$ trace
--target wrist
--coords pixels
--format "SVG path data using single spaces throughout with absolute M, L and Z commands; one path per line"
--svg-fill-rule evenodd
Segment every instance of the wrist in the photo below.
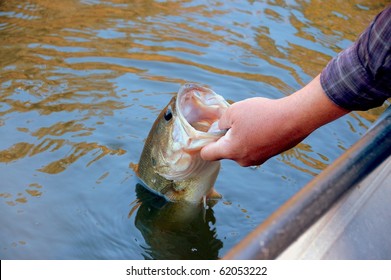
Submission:
M 292 138 L 299 142 L 315 130 L 320 127 L 348 113 L 350 111 L 336 105 L 333 101 L 331 101 L 324 91 L 320 83 L 319 75 L 308 84 L 300 90 L 285 98 L 281 99 L 282 103 L 282 109 L 285 113 L 286 122 L 285 127 L 289 132 Z
M 307 131 L 311 132 L 323 125 L 335 120 L 348 113 L 349 111 L 337 105 L 327 96 L 322 87 L 320 81 L 320 76 L 318 75 L 308 84 L 300 90 L 291 95 L 292 103 L 296 105 L 298 111 L 296 115 L 297 119 L 295 122 L 300 125 L 305 125 Z

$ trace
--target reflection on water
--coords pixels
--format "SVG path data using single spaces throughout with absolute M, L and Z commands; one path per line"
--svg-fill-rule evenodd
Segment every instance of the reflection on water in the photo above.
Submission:
M 159 197 L 149 192 L 142 186 L 138 184 L 136 189 L 139 207 L 135 219 L 135 226 L 142 234 L 147 244 L 144 249 L 146 253 L 142 255 L 147 259 L 217 259 L 223 244 L 217 237 L 214 214 L 212 208 L 186 203 L 167 203 L 164 198 Z
M 293 167 L 301 171 L 314 175 L 314 176 L 320 171 L 327 167 L 327 163 L 324 163 L 329 161 L 327 157 L 319 153 L 317 156 L 312 155 L 313 149 L 308 144 L 299 143 L 296 147 L 285 152 L 281 154 L 280 160 L 288 165 Z M 310 171 L 314 169 L 316 171 Z
M 0 162 L 4 162 L 6 163 L 20 159 L 27 156 L 33 156 L 38 153 L 42 153 L 48 151 L 53 152 L 61 148 L 65 144 L 73 145 L 72 146 L 71 154 L 49 163 L 41 168 L 36 170 L 51 174 L 62 172 L 71 164 L 91 151 L 95 151 L 94 154 L 96 157 L 86 164 L 88 166 L 106 155 L 121 155 L 125 153 L 125 151 L 121 149 L 117 150 L 113 150 L 105 146 L 99 145 L 96 143 L 91 143 L 81 142 L 77 143 L 67 142 L 63 139 L 50 139 L 46 138 L 36 146 L 24 142 L 18 143 L 7 149 L 0 152 Z
M 222 94 L 226 99 L 235 101 L 256 96 L 279 98 L 290 94 L 305 84 L 323 68 L 332 56 L 349 45 L 388 1 L 350 0 L 240 1 L 198 0 L 174 1 L 74 0 L 68 1 L 50 0 L 0 0 L 0 179 L 0 206 L 2 230 L 0 234 L 0 258 L 5 259 L 129 259 L 152 258 L 219 258 L 287 199 L 355 142 L 384 110 L 385 106 L 366 112 L 354 113 L 320 129 L 296 147 L 272 159 L 258 168 L 242 168 L 232 162 L 224 161 L 215 187 L 224 198 L 211 209 L 191 208 L 168 204 L 163 206 L 142 197 L 139 208 L 128 203 L 137 199 L 134 187 L 138 182 L 131 167 L 138 160 L 147 134 L 157 115 L 183 82 L 194 82 L 204 84 Z

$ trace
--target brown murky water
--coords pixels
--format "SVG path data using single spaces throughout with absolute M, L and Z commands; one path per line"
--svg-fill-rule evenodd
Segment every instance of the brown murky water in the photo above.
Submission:
M 225 160 L 215 188 L 224 196 L 212 209 L 188 208 L 164 203 L 138 186 L 132 167 L 138 162 L 145 138 L 156 116 L 183 83 L 190 81 L 207 85 L 228 99 L 235 101 L 254 96 L 279 98 L 298 89 L 319 73 L 331 57 L 350 44 L 388 1 L 172 1 L 74 0 L 66 1 L 50 0 L 20 1 L 0 0 L 0 223 L 0 259 L 142 259 L 146 258 L 185 259 L 213 259 L 221 257 L 236 243 L 314 176 L 360 138 L 385 107 L 361 113 L 354 113 L 320 129 L 295 148 L 270 160 L 259 168 L 244 168 Z

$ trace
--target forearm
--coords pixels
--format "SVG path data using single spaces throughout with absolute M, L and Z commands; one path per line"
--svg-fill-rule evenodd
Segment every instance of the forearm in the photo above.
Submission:
M 264 146 L 258 146 L 265 151 L 259 153 L 260 163 L 273 156 L 292 148 L 304 139 L 315 130 L 324 125 L 337 119 L 350 112 L 350 111 L 336 105 L 325 93 L 320 82 L 320 77 L 318 74 L 311 82 L 301 89 L 291 95 L 274 101 L 275 105 L 274 109 L 276 110 L 271 117 L 271 123 L 274 129 L 269 131 L 267 128 L 263 128 L 263 135 L 270 135 L 261 139 L 262 136 L 258 139 L 259 143 L 264 142 Z M 243 165 L 250 165 L 254 163 L 249 161 Z
M 311 81 L 311 82 L 301 89 L 286 98 L 281 99 L 287 112 L 287 118 L 288 122 L 286 125 L 288 130 L 297 130 L 297 133 L 303 136 L 307 135 L 323 125 L 339 118 L 349 112 L 349 111 L 337 105 L 332 101 L 329 98 L 325 93 L 320 82 L 320 74 Z

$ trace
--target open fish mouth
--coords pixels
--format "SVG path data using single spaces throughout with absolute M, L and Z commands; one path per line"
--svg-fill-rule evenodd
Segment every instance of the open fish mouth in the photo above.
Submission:
M 202 133 L 206 133 L 214 139 L 213 135 L 220 137 L 226 133 L 226 130 L 218 130 L 218 121 L 222 114 L 230 106 L 222 96 L 216 94 L 213 90 L 194 84 L 189 83 L 184 85 L 179 89 L 176 104 L 178 115 L 188 135 L 194 134 L 196 133 L 198 137 L 206 137 Z

